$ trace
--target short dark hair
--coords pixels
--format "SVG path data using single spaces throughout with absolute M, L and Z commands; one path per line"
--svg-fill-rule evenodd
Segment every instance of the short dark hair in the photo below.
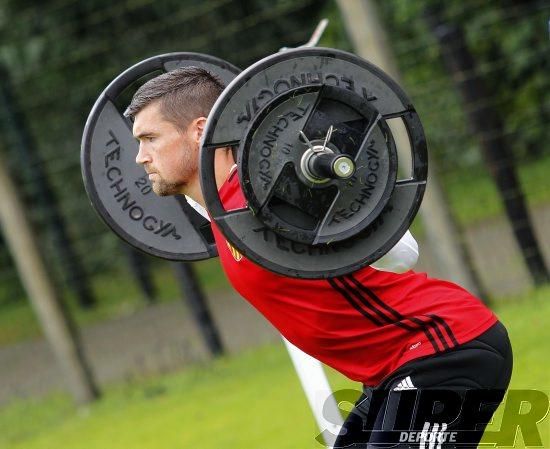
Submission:
M 198 117 L 207 117 L 214 103 L 224 89 L 224 85 L 220 79 L 203 68 L 191 66 L 176 69 L 158 76 L 148 81 L 139 88 L 134 95 L 130 104 L 123 114 L 132 119 L 144 108 L 155 101 L 160 101 L 161 112 L 166 119 L 181 129 L 185 129 L 191 121 Z

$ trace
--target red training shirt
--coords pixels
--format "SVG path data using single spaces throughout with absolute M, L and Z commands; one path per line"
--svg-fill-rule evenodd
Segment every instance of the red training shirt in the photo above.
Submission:
M 286 277 L 269 271 L 248 260 L 230 246 L 214 223 L 212 227 L 222 265 L 231 284 L 247 300 L 288 340 L 303 351 L 350 378 L 369 386 L 377 385 L 388 375 L 408 361 L 446 351 L 477 337 L 497 321 L 496 316 L 474 296 L 456 284 L 428 277 L 425 273 L 410 271 L 399 274 L 377 270 L 369 266 L 347 275 L 326 280 L 311 280 Z M 246 203 L 235 170 L 220 190 L 220 196 L 226 210 L 242 208 Z

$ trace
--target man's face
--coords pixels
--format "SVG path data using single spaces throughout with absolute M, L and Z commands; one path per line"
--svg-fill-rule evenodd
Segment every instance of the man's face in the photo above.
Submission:
M 136 114 L 133 127 L 133 134 L 139 142 L 139 151 L 136 157 L 136 163 L 141 164 L 149 175 L 153 190 L 157 195 L 162 196 L 186 193 L 186 186 L 198 176 L 198 145 L 189 135 L 188 131 L 182 131 L 173 124 L 165 119 L 160 110 L 160 101 L 155 101 L 144 108 Z

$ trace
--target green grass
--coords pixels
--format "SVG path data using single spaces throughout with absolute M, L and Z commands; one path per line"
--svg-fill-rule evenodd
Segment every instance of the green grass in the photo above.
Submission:
M 550 315 L 550 284 L 522 296 L 499 302 L 495 301 L 495 311 L 503 323 L 507 326 L 512 343 L 515 361 L 512 382 L 513 388 L 531 388 L 544 389 L 550 394 L 550 360 L 548 356 L 550 352 L 550 327 L 547 322 Z
M 502 215 L 504 211 L 497 188 L 486 170 L 480 167 L 467 170 L 463 170 L 447 173 L 441 178 L 451 207 L 455 216 L 461 225 L 468 226 Z M 550 172 L 550 154 L 537 160 L 518 165 L 518 175 L 524 196 L 529 204 L 533 207 L 550 202 L 550 184 L 547 177 Z
M 234 447 L 269 449 L 274 448 L 321 448 L 314 440 L 317 430 L 283 345 L 270 345 L 229 358 L 225 358 L 177 373 L 155 378 L 135 380 L 131 384 L 117 385 L 107 388 L 102 399 L 82 409 L 76 409 L 66 395 L 58 394 L 39 400 L 17 400 L 0 410 L 0 447 L 14 449 L 100 449 L 121 448 L 144 449 L 171 449 L 195 447 L 216 449 Z M 496 312 L 508 328 L 514 349 L 515 363 L 512 388 L 534 388 L 549 391 L 550 387 L 548 372 L 550 364 L 547 358 L 550 329 L 544 318 L 550 316 L 550 287 L 545 287 L 518 298 L 500 302 Z M 329 375 L 333 389 L 354 388 L 359 387 L 329 369 Z

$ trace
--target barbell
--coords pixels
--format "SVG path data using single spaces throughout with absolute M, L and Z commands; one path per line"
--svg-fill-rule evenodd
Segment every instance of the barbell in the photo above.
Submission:
M 156 74 L 184 66 L 200 66 L 218 76 L 227 86 L 211 109 L 204 132 L 200 156 L 200 177 L 202 191 L 210 217 L 234 248 L 250 260 L 274 272 L 288 276 L 308 278 L 327 278 L 351 272 L 376 261 L 396 244 L 409 227 L 420 206 L 427 179 L 427 147 L 421 123 L 411 102 L 401 88 L 385 73 L 370 63 L 350 53 L 328 48 L 298 48 L 266 57 L 243 71 L 220 59 L 193 53 L 174 53 L 150 58 L 132 67 L 117 77 L 100 96 L 88 117 L 83 136 L 81 159 L 84 182 L 93 206 L 110 228 L 126 242 L 150 254 L 173 260 L 195 260 L 215 256 L 216 250 L 209 223 L 188 204 L 185 197 L 163 198 L 154 195 L 143 168 L 135 164 L 138 145 L 131 133 L 131 124 L 121 113 L 129 101 L 129 93 Z M 216 185 L 214 162 L 216 151 L 229 147 L 236 148 L 238 177 L 247 205 L 237 210 L 225 210 Z M 408 142 L 405 148 L 398 148 L 389 122 L 396 119 L 406 131 Z M 412 168 L 406 174 L 399 170 L 398 155 L 409 153 Z

